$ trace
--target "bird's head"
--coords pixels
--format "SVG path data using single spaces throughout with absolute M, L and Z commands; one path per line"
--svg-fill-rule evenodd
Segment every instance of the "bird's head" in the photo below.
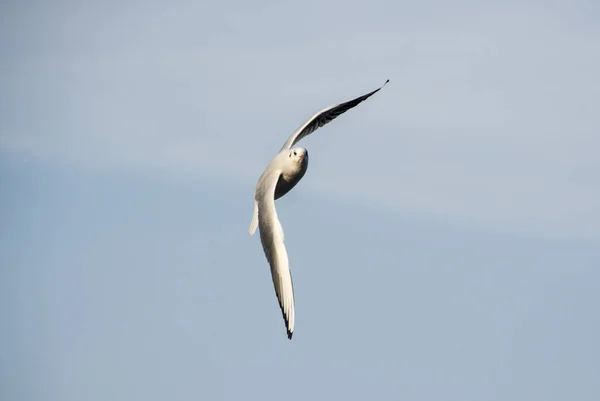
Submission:
M 308 152 L 306 149 L 302 148 L 294 148 L 289 151 L 288 157 L 297 164 L 301 165 L 308 162 Z

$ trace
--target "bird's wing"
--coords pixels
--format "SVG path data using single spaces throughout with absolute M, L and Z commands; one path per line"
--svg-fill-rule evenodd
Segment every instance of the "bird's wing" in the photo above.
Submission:
M 389 82 L 389 78 L 381 87 L 366 94 L 351 100 L 338 104 L 333 105 L 318 112 L 307 121 L 295 132 L 289 137 L 281 149 L 281 150 L 290 149 L 298 142 L 305 137 L 335 119 L 340 115 L 361 103 L 380 90 Z
M 284 233 L 277 214 L 274 197 L 276 185 L 281 174 L 281 170 L 266 171 L 258 184 L 255 197 L 258 207 L 258 223 L 261 241 L 265 255 L 270 265 L 272 278 L 276 294 L 286 326 L 288 339 L 292 338 L 294 327 L 294 292 L 288 257 L 284 242 Z

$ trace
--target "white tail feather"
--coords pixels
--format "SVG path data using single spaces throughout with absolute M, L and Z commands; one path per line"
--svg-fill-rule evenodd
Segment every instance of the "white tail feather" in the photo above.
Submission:
M 258 226 L 258 205 L 255 199 L 254 204 L 254 210 L 253 215 L 248 232 L 248 233 L 251 237 L 255 232 Z

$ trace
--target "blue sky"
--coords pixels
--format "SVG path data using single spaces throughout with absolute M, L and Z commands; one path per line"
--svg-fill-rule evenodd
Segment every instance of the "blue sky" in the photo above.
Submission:
M 0 370 L 0 398 L 20 400 L 304 399 L 311 398 L 445 400 L 597 400 L 600 396 L 600 317 L 600 232 L 599 135 L 600 6 L 592 2 L 358 2 L 113 2 L 58 2 L 0 5 L 0 235 L 2 356 Z M 255 181 L 288 136 L 316 110 L 377 88 L 389 77 L 391 81 L 381 92 L 300 143 L 311 152 L 310 170 L 300 184 L 277 203 L 290 257 L 296 295 L 296 333 L 288 342 L 258 237 L 247 237 Z

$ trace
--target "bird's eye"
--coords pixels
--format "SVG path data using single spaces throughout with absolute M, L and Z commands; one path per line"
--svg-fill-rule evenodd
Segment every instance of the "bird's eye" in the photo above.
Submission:
M 295 155 L 297 155 L 297 152 L 295 151 L 292 153 Z

